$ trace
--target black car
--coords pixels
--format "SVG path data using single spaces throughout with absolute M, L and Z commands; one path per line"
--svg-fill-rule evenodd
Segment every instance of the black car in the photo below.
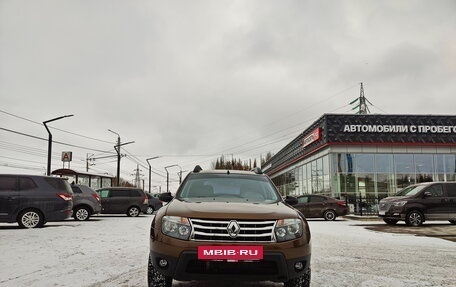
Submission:
M 131 217 L 135 217 L 139 216 L 141 212 L 146 213 L 149 206 L 148 202 L 148 198 L 143 190 L 139 188 L 129 187 L 109 187 L 105 188 L 98 189 L 95 191 L 99 194 L 101 201 L 102 209 L 101 214 L 125 214 Z
M 99 195 L 93 189 L 89 187 L 84 185 L 72 184 L 71 187 L 73 191 L 73 215 L 74 219 L 80 221 L 84 221 L 89 220 L 90 216 L 100 213 L 102 208 L 101 205 L 101 201 Z
M 408 225 L 413 226 L 419 226 L 428 220 L 447 220 L 452 224 L 456 224 L 456 182 L 428 182 L 409 186 L 399 191 L 395 196 L 382 199 L 379 203 L 379 208 L 378 215 L 388 224 L 393 225 L 402 220 Z
M 148 198 L 148 205 L 149 205 L 146 211 L 146 214 L 151 214 L 159 209 L 163 206 L 163 202 L 159 200 L 159 198 L 150 193 L 146 193 L 146 194 Z
M 21 228 L 29 228 L 42 227 L 46 222 L 61 221 L 71 217 L 72 213 L 73 202 L 72 198 L 73 194 L 71 187 L 66 180 L 56 177 L 28 175 L 0 174 L 0 222 L 12 223 L 17 222 Z
M 310 194 L 312 195 L 307 195 L 297 196 L 298 204 L 292 206 L 297 209 L 303 213 L 306 218 L 323 218 L 326 220 L 331 221 L 336 219 L 336 217 L 341 216 L 347 215 L 348 211 L 348 208 L 345 201 L 334 198 L 328 196 L 322 195 Z

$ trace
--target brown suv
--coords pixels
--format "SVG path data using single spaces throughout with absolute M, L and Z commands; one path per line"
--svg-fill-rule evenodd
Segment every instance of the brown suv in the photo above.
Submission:
M 400 220 L 404 220 L 408 226 L 420 226 L 427 220 L 448 220 L 451 224 L 456 224 L 456 182 L 428 182 L 409 186 L 399 191 L 395 196 L 382 199 L 379 203 L 379 216 L 388 224 L 394 225 Z
M 288 197 L 284 202 L 271 180 L 257 168 L 255 172 L 222 170 L 204 171 L 198 165 L 185 179 L 173 198 L 170 193 L 161 195 L 160 200 L 170 203 L 160 209 L 152 222 L 150 236 L 150 251 L 148 267 L 148 287 L 170 287 L 173 279 L 181 281 L 202 280 L 267 281 L 284 282 L 287 287 L 309 287 L 311 274 L 310 267 L 311 253 L 310 232 L 307 222 L 301 213 L 289 205 L 297 203 L 296 198 Z

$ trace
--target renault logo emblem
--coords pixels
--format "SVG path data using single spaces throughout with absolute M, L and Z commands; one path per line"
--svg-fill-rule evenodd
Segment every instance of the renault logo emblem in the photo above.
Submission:
M 236 220 L 231 220 L 227 227 L 227 229 L 228 235 L 232 238 L 236 238 L 240 231 L 240 227 Z

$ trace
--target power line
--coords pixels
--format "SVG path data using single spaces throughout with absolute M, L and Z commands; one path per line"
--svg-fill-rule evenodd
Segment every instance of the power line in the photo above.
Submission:
M 65 130 L 57 128 L 51 126 L 47 126 L 49 127 L 56 130 L 66 133 L 81 137 L 88 139 L 97 141 L 105 143 L 111 143 L 111 142 L 94 138 L 79 134 L 75 133 Z M 39 125 L 43 125 L 42 123 L 20 116 L 7 112 L 3 110 L 0 110 L 0 112 L 29 122 Z
M 45 167 L 38 167 L 30 166 L 15 164 L 0 162 L 0 166 L 8 167 L 10 168 L 14 168 L 30 170 L 43 171 L 44 174 L 46 171 Z
M 107 151 L 100 150 L 87 147 L 80 146 L 72 144 L 70 144 L 58 141 L 53 141 L 54 144 L 59 144 L 72 147 L 80 148 L 92 151 L 107 153 Z M 25 136 L 36 139 L 44 141 L 48 141 L 48 139 L 43 138 L 36 136 L 31 135 L 24 133 L 0 127 L 0 130 L 2 130 L 13 133 Z

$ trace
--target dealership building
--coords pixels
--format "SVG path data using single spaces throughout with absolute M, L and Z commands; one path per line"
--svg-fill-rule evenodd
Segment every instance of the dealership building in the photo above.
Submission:
M 358 115 L 338 114 L 325 114 L 289 143 L 262 166 L 263 171 L 270 176 L 283 195 L 322 194 L 347 200 L 352 211 L 356 213 L 375 213 L 379 200 L 411 184 L 430 181 L 456 181 L 456 116 L 440 115 L 389 115 L 367 114 Z

